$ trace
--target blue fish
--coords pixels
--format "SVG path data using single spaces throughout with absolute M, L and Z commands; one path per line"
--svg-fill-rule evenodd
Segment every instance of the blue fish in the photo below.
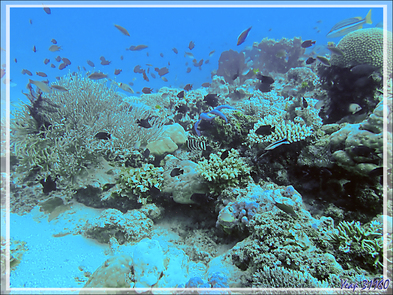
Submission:
M 362 28 L 364 24 L 372 24 L 371 15 L 371 8 L 364 19 L 360 17 L 349 18 L 342 21 L 341 21 L 335 25 L 333 27 L 325 37 L 332 38 L 343 36 L 351 32 Z
M 241 45 L 245 40 L 248 35 L 248 34 L 252 27 L 249 28 L 245 30 L 238 36 L 237 45 Z

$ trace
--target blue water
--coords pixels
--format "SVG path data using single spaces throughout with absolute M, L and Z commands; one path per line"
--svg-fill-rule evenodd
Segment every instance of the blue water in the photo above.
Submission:
M 163 86 L 178 87 L 191 83 L 195 89 L 205 82 L 211 82 L 211 71 L 218 68 L 218 61 L 221 52 L 231 49 L 239 51 L 266 37 L 275 39 L 300 37 L 304 40 L 309 39 L 317 40 L 317 45 L 326 45 L 328 41 L 338 42 L 341 37 L 329 39 L 325 37 L 334 24 L 346 18 L 360 16 L 365 17 L 370 7 L 358 8 L 289 8 L 283 7 L 269 8 L 265 7 L 255 8 L 198 8 L 194 7 L 184 8 L 154 8 L 150 7 L 96 8 L 87 7 L 51 8 L 51 15 L 46 14 L 40 2 L 28 2 L 39 6 L 35 8 L 11 7 L 10 12 L 10 77 L 14 87 L 11 87 L 11 101 L 26 100 L 20 91 L 25 89 L 28 79 L 39 80 L 47 79 L 35 75 L 36 71 L 46 73 L 50 82 L 55 81 L 55 77 L 65 75 L 68 71 L 72 72 L 84 67 L 89 71 L 94 71 L 85 61 L 90 60 L 94 62 L 96 71 L 107 73 L 112 79 L 116 77 L 117 82 L 134 83 L 133 90 L 138 93 L 144 87 L 150 87 L 156 91 Z M 134 66 L 138 65 L 147 70 L 146 63 L 154 65 L 150 70 L 155 73 L 154 68 L 168 67 L 167 82 L 162 81 L 158 75 L 155 80 L 149 75 L 150 82 L 143 80 L 142 75 L 133 73 Z M 372 13 L 373 24 L 363 26 L 372 27 L 383 19 L 383 8 L 373 8 Z M 201 70 L 193 66 L 192 58 L 184 57 L 184 52 L 192 52 L 196 60 L 209 60 L 209 64 L 203 64 Z M 251 25 L 252 28 L 245 42 L 239 46 L 236 45 L 238 35 Z M 60 63 L 55 61 L 56 56 L 68 58 L 72 64 L 62 70 L 57 69 Z M 146 44 L 149 48 L 139 51 L 125 51 L 130 45 Z M 52 45 L 53 38 L 62 49 L 57 52 L 51 52 L 47 49 Z M 114 27 L 115 23 L 127 29 L 131 36 L 124 35 Z M 103 56 L 112 63 L 106 66 L 100 64 L 100 56 Z M 24 68 L 34 73 L 32 77 L 20 74 Z M 196 43 L 193 50 L 187 49 L 190 41 Z M 113 75 L 116 68 L 123 71 L 117 76 Z M 172 50 L 173 46 L 179 50 L 177 55 Z M 47 58 L 51 61 L 46 65 L 42 62 Z M 192 69 L 190 73 L 186 73 L 187 66 Z M 35 53 L 32 49 L 33 45 L 38 49 Z M 209 53 L 214 50 L 213 56 L 209 57 Z M 52 62 L 57 68 L 50 68 Z

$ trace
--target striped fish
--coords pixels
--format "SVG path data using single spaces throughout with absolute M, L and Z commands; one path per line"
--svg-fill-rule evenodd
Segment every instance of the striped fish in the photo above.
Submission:
M 187 140 L 187 145 L 188 149 L 193 151 L 197 150 L 202 151 L 206 150 L 206 142 L 201 140 L 193 139 L 195 138 L 191 138 Z
M 360 17 L 349 18 L 342 21 L 341 21 L 335 25 L 333 27 L 325 37 L 332 38 L 343 36 L 351 32 L 362 28 L 364 24 L 372 24 L 371 15 L 371 8 L 364 19 Z

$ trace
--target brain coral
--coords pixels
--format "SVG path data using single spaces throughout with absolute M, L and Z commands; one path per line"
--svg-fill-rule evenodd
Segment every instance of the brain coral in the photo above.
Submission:
M 344 56 L 332 55 L 330 61 L 332 65 L 343 67 L 349 67 L 361 64 L 369 64 L 381 68 L 383 65 L 383 30 L 379 28 L 371 28 L 367 29 L 363 29 L 357 30 L 348 34 L 341 39 L 337 46 L 340 49 L 344 52 Z M 391 32 L 387 32 L 387 57 L 388 61 L 387 72 L 388 77 L 392 72 L 392 36 Z

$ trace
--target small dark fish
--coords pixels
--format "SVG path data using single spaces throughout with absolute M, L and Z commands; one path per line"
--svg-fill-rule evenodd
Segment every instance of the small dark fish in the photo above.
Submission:
M 150 154 L 150 150 L 148 149 L 146 149 L 142 154 L 143 157 L 148 158 Z
M 184 170 L 180 168 L 175 168 L 171 171 L 170 176 L 173 177 L 178 176 L 184 173 Z
M 40 183 L 43 187 L 43 192 L 46 194 L 50 193 L 51 191 L 55 191 L 56 189 L 56 184 L 57 176 L 53 181 L 50 175 L 45 179 L 46 180 L 42 179 L 41 178 Z
M 33 52 L 36 52 L 36 46 L 34 44 L 33 48 Z
M 143 77 L 144 80 L 149 82 L 149 79 L 147 75 L 145 70 L 144 69 L 142 73 Z M 163 76 L 162 78 L 164 78 Z
M 62 70 L 62 69 L 66 68 L 67 64 L 63 63 L 61 63 L 58 68 L 60 69 L 58 70 Z
M 237 46 L 240 45 L 245 42 L 245 40 L 248 34 L 252 27 L 251 27 L 247 29 L 242 32 L 238 37 L 237 42 Z
M 116 184 L 105 183 L 107 184 L 103 185 L 102 189 L 105 193 L 107 191 L 116 185 Z
M 122 54 L 120 57 L 120 60 L 123 60 L 124 58 Z
M 136 65 L 133 70 L 135 74 L 136 73 L 143 73 L 143 70 L 140 65 Z
M 150 72 L 151 77 L 155 79 L 156 77 L 156 75 L 155 74 L 151 72 L 151 74 Z
M 190 41 L 188 48 L 191 50 L 195 47 L 195 43 L 192 41 Z
M 105 61 L 106 60 L 105 57 L 101 56 L 100 59 L 101 61 Z
M 270 125 L 263 125 L 261 126 L 254 132 L 258 135 L 263 135 L 267 136 L 271 134 L 275 131 L 275 127 L 273 127 Z
M 131 45 L 130 50 L 133 51 L 140 51 L 149 47 L 146 45 L 140 44 L 142 45 L 132 46 Z
M 310 57 L 306 60 L 306 64 L 311 64 L 315 62 L 317 60 L 315 58 L 311 57 Z
M 176 110 L 177 111 L 184 114 L 188 113 L 189 109 L 190 108 L 186 105 L 180 105 L 182 106 L 178 106 L 175 108 Z
M 177 96 L 179 98 L 184 98 L 184 91 L 182 91 L 178 93 Z
M 308 104 L 305 98 L 303 96 L 302 98 L 302 102 L 303 108 L 307 108 L 308 106 Z
M 178 50 L 176 48 L 172 48 L 172 49 L 175 54 L 178 54 Z
M 44 63 L 45 65 L 49 63 L 50 61 L 47 57 L 44 61 Z
M 29 18 L 29 23 L 32 24 L 33 23 L 31 18 L 30 20 Z
M 301 45 L 302 48 L 306 48 L 310 47 L 316 43 L 316 41 L 309 40 L 305 40 L 307 41 L 304 41 Z
M 17 63 L 17 59 L 15 57 L 14 62 Z
M 53 44 L 57 44 L 57 41 L 54 39 L 53 39 L 51 41 Z
M 206 82 L 204 84 L 203 82 L 201 86 L 204 87 L 210 87 L 210 83 Z
M 145 87 L 142 89 L 142 93 L 147 94 L 148 94 L 152 93 L 153 89 L 151 88 Z
M 214 50 L 209 53 L 209 57 L 211 57 L 215 52 L 215 50 Z
M 51 11 L 49 7 L 44 6 L 43 8 L 44 10 L 47 14 L 51 14 Z
M 106 61 L 101 61 L 101 65 L 108 65 L 112 62 L 110 61 L 104 60 Z
M 350 69 L 350 72 L 355 75 L 362 76 L 367 76 L 372 74 L 377 68 L 374 66 L 367 64 L 363 64 L 361 65 L 357 65 Z
M 200 67 L 203 63 L 203 59 L 201 59 L 198 63 L 194 62 L 194 66 L 196 67 Z
M 32 76 L 32 74 L 29 70 L 23 69 L 21 73 L 24 75 L 25 74 L 30 75 L 28 76 Z
M 122 69 L 115 69 L 114 74 L 115 75 L 119 75 L 122 71 Z
M 369 176 L 372 177 L 376 177 L 383 176 L 383 167 L 378 167 L 374 169 L 369 172 L 368 173 Z
M 127 83 L 131 86 L 134 86 L 134 83 L 132 82 Z
M 268 76 L 261 75 L 260 73 L 257 73 L 256 77 L 263 83 L 266 84 L 270 84 L 274 83 L 274 79 Z
M 192 84 L 187 84 L 184 88 L 184 90 L 188 91 L 192 89 Z
M 47 74 L 46 74 L 42 72 L 36 72 L 36 75 L 43 77 L 47 77 Z
M 61 61 L 61 57 L 59 56 L 58 56 L 54 59 L 58 62 L 60 62 Z
M 226 150 L 223 152 L 222 153 L 220 157 L 223 162 L 228 156 L 229 154 L 229 152 L 230 151 Z
M 164 57 L 163 53 L 160 53 L 160 57 Z
M 290 215 L 294 218 L 297 219 L 298 217 L 292 206 L 291 206 L 284 204 L 275 202 L 274 205 L 280 209 L 281 210 Z
M 168 79 L 165 77 L 161 77 L 161 78 L 164 82 L 168 82 Z
M 162 69 L 161 67 L 158 71 L 158 75 L 161 77 L 169 73 L 169 71 L 167 67 L 163 67 Z
M 186 70 L 186 73 L 190 73 L 191 72 L 191 68 L 189 66 Z
M 208 105 L 214 107 L 218 106 L 218 98 L 217 94 L 209 94 L 205 96 L 203 101 Z
M 94 136 L 96 139 L 100 139 L 107 140 L 111 139 L 111 134 L 110 134 L 106 132 L 100 132 L 98 133 Z
M 66 65 L 70 65 L 71 63 L 69 59 L 67 58 L 62 58 L 62 60 Z
M 148 121 L 150 120 L 148 119 L 139 119 L 138 118 L 137 123 L 139 127 L 147 128 L 151 128 L 152 126 Z

